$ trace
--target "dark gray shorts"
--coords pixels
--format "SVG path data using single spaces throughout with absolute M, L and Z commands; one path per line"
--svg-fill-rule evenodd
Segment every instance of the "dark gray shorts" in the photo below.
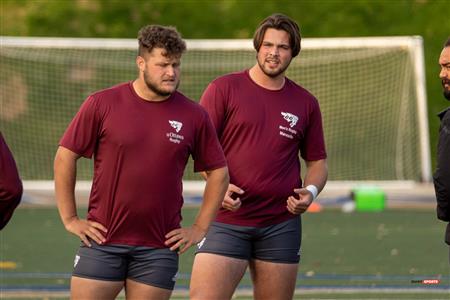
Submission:
M 301 217 L 295 217 L 284 222 L 266 227 L 261 228 L 226 224 L 217 222 L 213 222 L 205 238 L 198 244 L 196 253 L 212 253 L 235 258 L 248 260 L 255 259 L 278 263 L 298 263 L 300 259 L 301 233 Z
M 79 250 L 75 258 L 73 276 L 92 279 L 110 281 L 123 281 L 127 278 L 145 284 L 165 289 L 173 290 L 175 284 L 178 267 L 178 253 L 167 248 L 160 249 L 141 246 L 115 245 L 99 245 L 91 240 L 92 247 L 90 248 L 84 245 L 80 246 Z

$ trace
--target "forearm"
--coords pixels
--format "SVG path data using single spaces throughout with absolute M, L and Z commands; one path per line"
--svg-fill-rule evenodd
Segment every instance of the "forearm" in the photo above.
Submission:
M 328 169 L 326 160 L 320 160 L 318 161 L 310 161 L 306 162 L 307 167 L 307 171 L 305 175 L 304 182 L 303 186 L 313 185 L 317 188 L 319 193 L 321 192 L 324 187 L 326 183 L 328 176 Z
M 205 232 L 207 231 L 211 223 L 214 219 L 221 204 L 228 186 L 229 180 L 228 170 L 225 166 L 224 168 L 217 169 L 207 173 L 207 179 L 203 197 L 203 201 L 198 214 L 194 222 L 194 226 L 195 225 Z
M 60 148 L 57 153 L 54 164 L 55 193 L 58 210 L 62 221 L 65 227 L 72 219 L 77 217 L 76 203 L 74 189 L 75 191 L 76 173 L 76 157 L 66 154 L 66 150 Z

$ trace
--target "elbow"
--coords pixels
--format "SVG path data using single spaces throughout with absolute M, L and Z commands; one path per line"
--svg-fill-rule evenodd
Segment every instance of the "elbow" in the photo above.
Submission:
M 450 222 L 450 203 L 449 198 L 450 200 L 450 193 L 443 193 L 441 190 L 440 192 L 436 192 L 437 208 L 436 206 L 437 217 L 438 219 L 443 221 Z
M 19 178 L 17 185 L 13 191 L 12 192 L 12 197 L 16 200 L 14 201 L 19 202 L 21 200 L 23 193 L 23 187 L 22 183 Z
M 438 219 L 442 221 L 449 222 L 450 222 L 450 209 L 449 205 L 442 203 L 438 203 L 436 210 L 437 216 Z
M 11 180 L 5 184 L 0 193 L 0 199 L 1 201 L 14 202 L 18 202 L 21 200 L 23 193 L 23 188 L 21 180 L 18 177 L 12 180 Z

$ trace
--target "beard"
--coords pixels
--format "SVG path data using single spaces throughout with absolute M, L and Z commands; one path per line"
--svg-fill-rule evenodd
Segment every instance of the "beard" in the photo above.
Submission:
M 279 68 L 275 69 L 270 69 L 264 66 L 265 59 L 264 59 L 261 61 L 260 61 L 257 56 L 257 62 L 260 68 L 263 72 L 263 73 L 269 77 L 273 78 L 277 77 L 281 74 L 285 72 L 289 65 L 291 61 L 289 61 L 284 65 L 280 65 Z
M 450 85 L 450 81 L 448 80 L 443 81 L 445 80 L 442 81 L 443 90 L 443 94 L 446 99 L 450 101 Z M 449 87 L 449 88 L 446 88 L 445 85 L 446 83 Z
M 144 81 L 146 85 L 151 91 L 157 95 L 164 97 L 169 96 L 178 88 L 180 81 L 176 82 L 175 88 L 167 88 L 165 89 L 161 87 L 151 79 L 147 72 L 144 71 Z

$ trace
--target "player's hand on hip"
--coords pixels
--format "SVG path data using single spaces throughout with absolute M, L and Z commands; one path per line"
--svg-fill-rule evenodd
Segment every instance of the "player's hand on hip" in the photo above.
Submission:
M 227 191 L 225 194 L 224 199 L 222 203 L 222 207 L 226 209 L 231 211 L 235 211 L 239 209 L 242 203 L 239 196 L 240 195 L 244 194 L 244 191 L 240 188 L 233 184 L 229 184 Z
M 287 210 L 293 214 L 297 214 L 296 215 L 304 213 L 308 208 L 312 202 L 313 200 L 313 196 L 311 192 L 304 188 L 300 188 L 302 189 L 294 189 L 294 191 L 298 196 L 298 198 L 293 197 L 295 196 L 290 196 L 287 200 Z
M 103 244 L 106 240 L 103 234 L 107 232 L 107 229 L 101 224 L 97 222 L 81 219 L 77 217 L 73 217 L 65 226 L 67 230 L 75 235 L 77 235 L 80 239 L 86 246 L 91 247 L 90 239 L 94 240 L 97 244 Z
M 192 227 L 179 228 L 171 231 L 164 237 L 166 238 L 165 245 L 171 245 L 169 250 L 174 251 L 178 250 L 178 254 L 181 254 L 188 250 L 189 247 L 200 242 L 206 234 L 206 231 L 201 229 L 200 227 L 194 224 Z

